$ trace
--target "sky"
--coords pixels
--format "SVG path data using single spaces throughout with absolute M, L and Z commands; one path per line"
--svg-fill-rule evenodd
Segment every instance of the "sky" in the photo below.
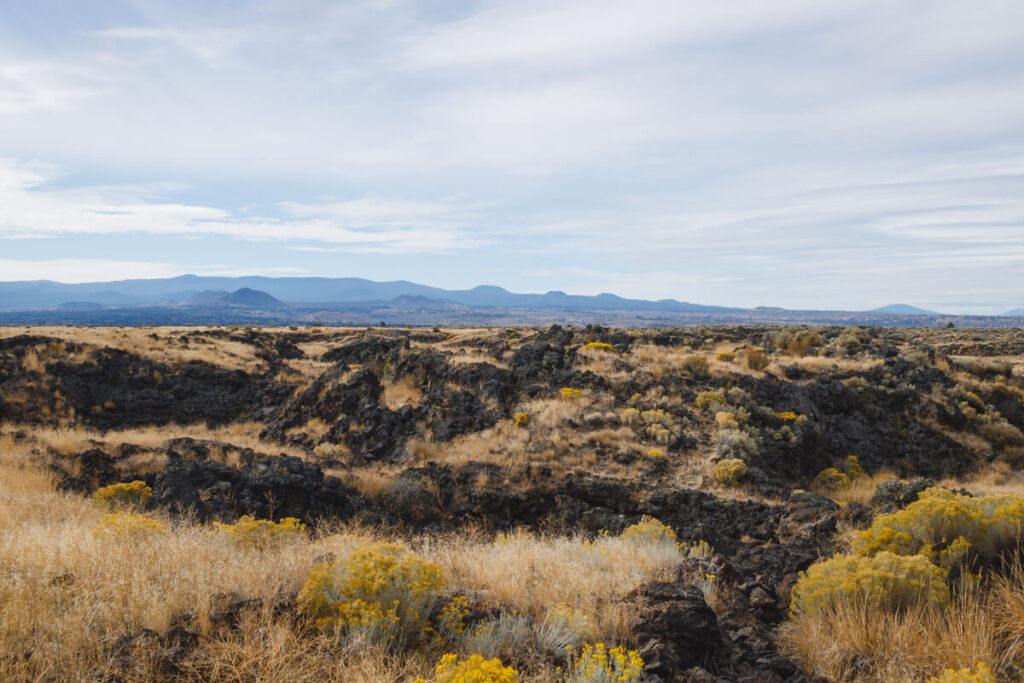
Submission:
M 489 283 L 522 292 L 614 293 L 635 298 L 672 298 L 705 304 L 861 310 L 898 302 L 951 313 L 999 313 L 1024 304 L 1024 4 L 1018 0 L 731 0 L 500 0 L 475 2 L 394 0 L 0 1 L 0 280 L 94 281 L 184 274 L 364 277 L 462 289 Z

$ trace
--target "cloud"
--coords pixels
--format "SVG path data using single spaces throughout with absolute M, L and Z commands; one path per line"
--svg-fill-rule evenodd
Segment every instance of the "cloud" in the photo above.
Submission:
M 284 202 L 281 217 L 255 217 L 208 206 L 161 201 L 150 188 L 123 186 L 57 188 L 46 185 L 54 176 L 50 171 L 8 160 L 0 160 L 0 239 L 33 236 L 139 234 L 157 236 L 190 236 L 217 235 L 249 240 L 292 241 L 314 241 L 343 246 L 335 249 L 382 253 L 441 253 L 479 246 L 485 242 L 468 234 L 467 222 L 471 213 L 451 201 L 431 202 L 366 198 L 341 202 L 309 203 Z
M 170 263 L 88 259 L 14 260 L 0 259 L 0 278 L 5 281 L 20 281 L 51 280 L 66 283 L 78 283 L 126 279 L 171 277 L 183 274 L 182 268 Z
M 43 111 L 69 109 L 76 101 L 95 96 L 102 92 L 102 80 L 94 70 L 80 64 L 37 62 L 0 62 L 0 114 L 21 114 Z

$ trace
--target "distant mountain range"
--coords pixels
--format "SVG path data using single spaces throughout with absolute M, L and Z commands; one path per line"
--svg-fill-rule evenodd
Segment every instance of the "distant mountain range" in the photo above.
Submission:
M 0 324 L 261 324 L 284 323 L 369 324 L 380 322 L 403 324 L 469 324 L 490 325 L 600 322 L 604 324 L 652 326 L 694 324 L 785 323 L 892 325 L 933 325 L 1024 326 L 1024 310 L 1018 309 L 1001 316 L 952 316 L 903 304 L 894 304 L 869 311 L 797 311 L 774 307 L 740 308 L 697 304 L 673 299 L 652 300 L 630 299 L 607 293 L 594 296 L 571 295 L 558 291 L 536 294 L 515 293 L 496 286 L 480 286 L 467 290 L 447 290 L 406 281 L 379 282 L 358 278 L 326 278 L 212 277 L 185 275 L 180 277 L 76 284 L 41 281 L 0 282 Z
M 943 315 L 939 313 L 905 304 L 891 304 L 880 308 L 872 309 L 871 312 L 888 313 L 912 315 Z
M 628 299 L 605 293 L 594 296 L 569 295 L 560 291 L 550 291 L 544 294 L 519 294 L 494 286 L 479 286 L 469 290 L 446 290 L 405 281 L 379 282 L 358 278 L 328 278 L 208 277 L 186 275 L 173 278 L 78 284 L 65 284 L 49 281 L 0 282 L 0 310 L 50 308 L 71 302 L 112 306 L 207 305 L 244 290 L 254 290 L 291 304 L 344 303 L 393 300 L 399 297 L 421 297 L 433 301 L 471 306 L 533 307 L 608 310 L 638 310 L 691 312 L 714 311 L 738 311 L 743 309 L 701 305 L 669 299 L 657 301 Z

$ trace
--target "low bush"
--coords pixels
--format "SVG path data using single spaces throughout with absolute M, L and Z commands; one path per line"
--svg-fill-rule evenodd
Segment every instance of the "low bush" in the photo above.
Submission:
M 748 368 L 755 371 L 763 371 L 770 363 L 769 357 L 761 351 L 754 349 L 749 349 L 744 352 L 744 358 Z
M 886 551 L 900 555 L 922 555 L 948 570 L 965 562 L 988 564 L 996 561 L 1004 551 L 1018 546 L 1024 524 L 1024 498 L 1013 496 L 992 496 L 970 497 L 939 488 L 931 488 L 921 493 L 917 501 L 894 513 L 876 517 L 870 528 L 857 534 L 854 548 L 859 555 L 870 556 Z
M 441 659 L 435 670 L 434 677 L 434 683 L 520 683 L 519 675 L 517 670 L 504 666 L 499 659 L 485 659 L 476 653 L 461 661 L 457 654 L 446 654 Z M 411 683 L 428 683 L 423 679 L 416 679 Z
M 800 357 L 805 356 L 812 347 L 820 347 L 824 343 L 820 334 L 815 330 L 803 328 L 787 327 L 776 333 L 772 340 L 775 347 L 787 355 Z
M 521 411 L 515 413 L 513 417 L 513 424 L 518 427 L 526 427 L 529 425 L 530 419 L 529 413 L 526 411 Z
M 845 474 L 834 467 L 824 469 L 816 476 L 812 484 L 813 488 L 820 491 L 833 492 L 847 489 L 851 487 L 851 479 Z
M 748 472 L 748 466 L 744 461 L 738 458 L 729 458 L 719 462 L 714 466 L 712 474 L 713 479 L 720 485 L 730 487 L 737 486 L 746 476 Z
M 691 374 L 697 377 L 707 377 L 709 370 L 709 362 L 705 357 L 697 355 L 692 355 L 685 358 L 684 365 Z
M 756 456 L 760 451 L 760 446 L 757 439 L 746 431 L 730 428 L 719 432 L 717 439 L 717 453 L 725 459 L 739 459 L 748 460 Z
M 574 388 L 570 387 L 562 387 L 560 390 L 560 395 L 562 399 L 569 400 L 576 399 L 581 397 L 581 393 L 579 389 Z
M 716 359 L 721 362 L 726 362 L 730 363 L 734 361 L 736 356 L 736 351 L 724 351 L 717 354 Z
M 346 560 L 331 565 L 321 565 L 313 569 L 299 595 L 298 601 L 300 613 L 314 620 L 318 628 L 344 638 L 398 646 L 408 644 L 421 636 L 427 618 L 437 601 L 445 581 L 440 567 L 417 557 L 399 545 L 380 544 L 355 550 Z
M 127 483 L 120 483 L 103 487 L 97 490 L 95 494 L 96 499 L 112 507 L 131 507 L 144 508 L 152 497 L 152 489 L 142 481 L 137 480 Z
M 245 515 L 232 524 L 213 522 L 214 529 L 230 538 L 239 545 L 263 549 L 291 540 L 296 540 L 304 538 L 306 534 L 306 527 L 299 519 L 291 517 L 283 518 L 277 523 L 267 520 L 261 520 Z
M 717 412 L 721 410 L 728 410 L 729 406 L 723 394 L 719 392 L 711 391 L 705 391 L 698 394 L 696 401 L 696 407 L 700 410 L 706 412 Z
M 996 683 L 996 679 L 989 668 L 983 663 L 979 662 L 974 669 L 964 668 L 958 670 L 950 669 L 946 669 L 940 676 L 929 678 L 927 683 Z
M 536 644 L 541 650 L 561 656 L 568 649 L 581 646 L 589 635 L 589 626 L 586 617 L 565 604 L 557 604 L 549 609 L 536 634 Z
M 564 683 L 638 683 L 644 679 L 644 662 L 638 652 L 620 646 L 608 649 L 601 643 L 585 646 L 579 655 L 571 658 L 571 662 L 563 679 Z
M 589 342 L 582 347 L 585 349 L 591 349 L 604 352 L 614 352 L 614 347 L 610 344 L 602 342 Z
M 168 532 L 167 524 L 134 512 L 124 511 L 105 515 L 94 530 L 93 535 L 98 538 L 109 537 L 137 537 Z
M 677 541 L 677 536 L 674 530 L 651 516 L 644 515 L 639 522 L 627 527 L 621 535 L 622 538 L 640 543 L 670 543 L 675 545 Z
M 841 555 L 812 565 L 800 577 L 792 592 L 791 610 L 796 614 L 833 608 L 838 604 L 862 601 L 871 607 L 894 610 L 913 605 L 944 605 L 948 603 L 949 593 L 946 583 L 946 572 L 919 555 L 907 557 L 883 551 L 873 556 Z

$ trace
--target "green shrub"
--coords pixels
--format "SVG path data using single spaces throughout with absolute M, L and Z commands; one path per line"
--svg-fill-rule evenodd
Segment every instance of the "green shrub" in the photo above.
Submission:
M 96 499 L 112 507 L 131 507 L 144 508 L 152 497 L 152 489 L 142 481 L 137 480 L 129 483 L 120 483 L 111 485 L 98 489 L 95 494 Z
M 390 544 L 380 544 L 356 550 L 345 561 L 315 567 L 301 591 L 298 600 L 300 612 L 315 621 L 317 627 L 343 638 L 398 645 L 407 644 L 419 637 L 445 583 L 441 568 L 437 565 L 420 559 L 401 546 Z
M 832 608 L 842 603 L 862 601 L 874 608 L 895 610 L 917 604 L 944 605 L 948 603 L 949 593 L 945 580 L 947 573 L 920 555 L 906 557 L 883 551 L 873 556 L 840 555 L 813 565 L 802 574 L 793 589 L 791 608 L 795 614 Z
M 718 434 L 717 441 L 717 451 L 720 456 L 729 459 L 739 458 L 745 460 L 751 459 L 760 452 L 760 446 L 756 438 L 746 431 L 735 429 L 725 429 Z
M 713 479 L 722 486 L 732 487 L 738 485 L 746 476 L 748 472 L 748 466 L 743 460 L 736 458 L 730 458 L 719 462 L 714 466 L 712 474 Z

